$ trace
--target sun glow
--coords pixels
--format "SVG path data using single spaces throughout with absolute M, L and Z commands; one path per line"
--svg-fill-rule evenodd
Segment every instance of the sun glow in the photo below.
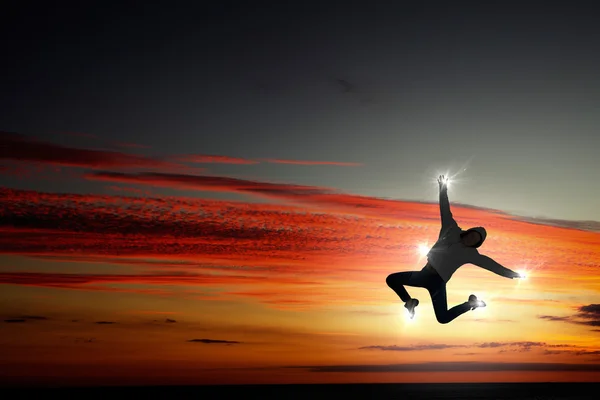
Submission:
M 527 271 L 523 270 L 518 270 L 520 271 L 515 271 L 520 275 L 519 279 L 526 280 L 528 278 L 528 274 Z
M 450 188 L 451 184 L 452 181 L 451 181 L 450 177 L 445 176 L 443 180 L 443 182 L 447 188 Z
M 404 316 L 405 322 L 410 323 L 414 323 L 416 318 L 417 318 L 416 311 L 415 314 L 411 316 L 411 315 L 408 309 L 405 308 L 404 311 Z
M 418 251 L 420 256 L 425 257 L 429 253 L 430 249 L 426 244 L 420 244 L 418 247 Z
M 438 184 L 438 180 L 439 176 L 444 175 L 444 183 L 447 188 L 455 187 L 469 180 L 463 176 L 469 167 L 474 157 L 472 155 L 456 172 L 453 172 L 449 169 L 445 170 L 438 170 L 428 178 L 434 185 L 437 189 Z

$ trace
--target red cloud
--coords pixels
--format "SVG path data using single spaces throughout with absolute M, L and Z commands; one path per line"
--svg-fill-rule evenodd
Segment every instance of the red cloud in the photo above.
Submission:
M 291 273 L 323 277 L 339 275 L 364 281 L 379 281 L 385 272 L 421 265 L 416 249 L 421 242 L 434 242 L 439 230 L 439 207 L 434 204 L 405 202 L 346 195 L 305 194 L 306 201 L 327 201 L 328 214 L 316 208 L 178 198 L 149 199 L 145 198 L 43 193 L 0 188 L 0 253 L 11 254 L 119 259 L 156 260 L 168 263 L 186 262 L 172 267 L 184 270 L 207 268 L 238 266 L 268 268 L 275 274 Z M 485 224 L 490 234 L 485 250 L 507 265 L 533 259 L 550 279 L 555 272 L 563 276 L 567 270 L 575 276 L 593 275 L 600 255 L 600 234 L 540 225 L 513 220 L 507 215 L 455 206 L 453 211 L 461 226 Z M 520 245 L 507 247 L 507 241 L 516 241 Z
M 253 298 L 270 305 L 301 307 L 354 301 L 358 297 L 362 303 L 381 303 L 385 276 L 394 271 L 419 268 L 426 262 L 417 254 L 417 246 L 424 242 L 433 243 L 439 231 L 439 205 L 414 203 L 340 194 L 328 194 L 314 188 L 307 190 L 291 190 L 292 185 L 275 185 L 267 192 L 285 196 L 294 196 L 306 204 L 300 207 L 168 197 L 146 198 L 45 193 L 0 188 L 0 253 L 26 255 L 60 260 L 132 264 L 157 273 L 153 275 L 85 275 L 5 273 L 0 276 L 0 283 L 87 290 L 129 290 L 165 294 L 155 289 L 123 289 L 107 286 L 119 283 L 151 285 L 185 285 L 222 287 L 248 285 L 241 289 L 227 289 L 229 294 Z M 462 226 L 484 224 L 490 234 L 483 250 L 510 268 L 531 259 L 541 266 L 535 282 L 548 287 L 576 284 L 593 289 L 594 281 L 584 279 L 597 274 L 597 264 L 600 257 L 600 234 L 521 222 L 508 216 L 479 209 L 454 206 L 453 213 Z M 215 184 L 261 191 L 263 183 L 217 179 Z M 287 285 L 306 284 L 306 290 L 283 288 Z M 354 287 L 349 294 L 348 283 Z M 518 246 L 506 246 L 514 241 Z
M 137 188 L 129 187 L 122 187 L 116 186 L 112 185 L 114 186 L 108 186 L 107 189 L 117 192 L 128 192 L 132 193 L 141 194 L 151 195 L 151 191 L 145 191 Z
M 176 157 L 177 160 L 182 162 L 199 163 L 212 163 L 235 164 L 246 164 L 246 165 L 259 163 L 259 161 L 241 158 L 231 157 L 219 155 L 187 155 L 183 156 Z
M 118 151 L 98 150 L 71 147 L 45 142 L 20 134 L 0 131 L 0 159 L 23 162 L 95 169 L 126 168 L 135 168 L 154 169 L 174 171 L 188 171 L 191 169 L 180 164 L 180 162 L 197 163 L 254 164 L 261 162 L 256 160 L 218 155 L 187 155 L 168 157 L 174 162 L 159 159 L 124 153 Z M 265 162 L 306 165 L 328 165 L 351 166 L 362 165 L 355 163 L 334 162 L 324 161 L 305 161 L 274 159 L 266 159 Z M 113 146 L 128 148 L 148 148 L 148 146 L 134 143 L 114 142 Z M 97 139 L 97 136 L 88 134 L 70 134 L 70 135 Z M 0 168 L 6 172 L 16 173 L 6 167 Z
M 408 218 L 416 218 L 421 221 L 438 222 L 439 216 L 437 212 L 432 213 L 432 204 L 423 202 L 409 202 L 343 193 L 331 188 L 290 184 L 264 182 L 217 176 L 161 173 L 146 173 L 130 174 L 98 171 L 84 175 L 88 179 L 115 182 L 141 184 L 174 188 L 185 190 L 216 191 L 239 193 L 266 198 L 282 200 L 292 203 L 312 206 L 324 212 L 352 214 L 396 221 Z M 453 211 L 469 210 L 461 216 L 460 222 L 465 225 L 481 224 L 484 219 L 487 227 L 494 228 L 496 224 L 508 219 L 528 222 L 527 229 L 533 229 L 531 225 L 541 225 L 540 229 L 549 232 L 547 228 L 551 226 L 600 232 L 600 222 L 590 221 L 564 221 L 512 216 L 500 211 L 471 206 L 454 204 Z M 522 225 L 504 225 L 513 234 L 519 235 Z
M 270 163 L 300 165 L 323 165 L 346 166 L 360 166 L 360 163 L 326 161 L 309 161 L 297 160 L 275 159 L 263 159 L 257 160 L 242 158 L 219 155 L 206 155 L 198 154 L 196 155 L 193 154 L 187 155 L 172 157 L 178 161 L 194 163 L 213 163 L 236 164 L 244 164 L 248 165 L 253 164 L 257 164 L 262 161 Z
M 75 148 L 44 142 L 18 134 L 0 132 L 0 159 L 48 164 L 96 169 L 119 168 L 155 168 L 171 170 L 181 170 L 186 168 L 179 164 L 141 156 L 112 151 L 96 150 Z
M 262 182 L 226 177 L 203 175 L 173 174 L 165 173 L 155 173 L 151 172 L 145 173 L 131 174 L 112 172 L 97 172 L 84 175 L 86 179 L 114 182 L 142 184 L 183 189 L 204 190 L 246 193 L 259 196 L 287 199 L 291 199 L 308 194 L 312 194 L 325 193 L 328 189 L 320 187 Z
M 100 171 L 83 175 L 87 179 L 111 182 L 115 182 L 174 188 L 183 190 L 216 191 L 238 193 L 267 198 L 282 200 L 293 203 L 312 206 L 326 212 L 337 213 L 343 213 L 387 219 L 398 221 L 407 218 L 415 218 L 419 220 L 429 219 L 433 222 L 437 223 L 439 219 L 437 212 L 433 212 L 432 204 L 426 203 L 400 201 L 342 193 L 334 189 L 322 187 L 255 181 L 220 176 L 156 173 L 149 172 L 133 174 Z M 496 218 L 504 213 L 497 211 L 469 207 L 469 224 L 476 223 L 479 218 L 488 217 L 492 212 Z

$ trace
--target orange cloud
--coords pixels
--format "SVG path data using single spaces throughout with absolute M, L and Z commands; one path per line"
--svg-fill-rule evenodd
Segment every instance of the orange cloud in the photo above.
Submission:
M 600 371 L 600 364 L 533 363 L 509 363 L 473 362 L 467 361 L 465 362 L 435 362 L 404 364 L 372 365 L 335 365 L 295 366 L 289 368 L 307 369 L 313 372 L 335 372 L 339 373 L 366 372 L 445 372 L 468 371 L 472 372 L 487 371 Z
M 351 304 L 358 297 L 362 304 L 381 304 L 387 274 L 400 270 L 420 269 L 425 262 L 417 252 L 419 243 L 433 244 L 439 231 L 439 208 L 437 204 L 416 203 L 340 194 L 324 194 L 315 189 L 294 191 L 286 185 L 270 188 L 271 193 L 295 196 L 303 201 L 303 207 L 271 204 L 258 204 L 171 197 L 153 198 L 45 193 L 0 188 L 0 253 L 76 262 L 97 262 L 125 264 L 144 268 L 154 274 L 117 275 L 31 275 L 9 271 L 2 275 L 2 283 L 72 289 L 134 291 L 164 295 L 169 293 L 155 288 L 114 288 L 110 284 L 228 286 L 247 285 L 244 289 L 226 289 L 227 296 L 244 296 L 277 307 L 310 307 L 322 304 Z M 520 221 L 506 214 L 465 207 L 455 206 L 453 211 L 461 226 L 486 225 L 490 236 L 481 250 L 509 268 L 527 267 L 533 273 L 538 290 L 558 292 L 570 285 L 598 292 L 597 265 L 600 255 L 600 233 L 575 230 Z M 260 192 L 264 185 L 216 179 L 214 185 L 242 187 Z M 298 285 L 285 289 L 268 286 L 274 284 L 312 284 L 311 289 L 304 292 Z M 477 277 L 492 283 L 506 283 L 490 273 Z M 518 301 L 522 304 L 553 306 L 544 300 Z M 464 274 L 471 275 L 477 270 L 466 267 Z M 516 296 L 503 295 L 498 298 L 510 299 Z
M 200 285 L 204 286 L 230 284 L 228 285 L 253 284 L 269 285 L 274 284 L 279 285 L 286 284 L 301 285 L 305 284 L 318 285 L 318 282 L 306 281 L 288 277 L 280 277 L 276 281 L 266 276 L 244 275 L 181 274 L 171 275 L 120 275 L 74 274 L 36 273 L 0 273 L 0 284 L 15 284 L 27 286 L 60 287 L 64 288 L 75 287 L 79 285 L 121 283 L 126 284 L 130 283 L 152 285 Z
M 44 193 L 1 189 L 3 219 L 0 228 L 0 252 L 11 254 L 89 256 L 187 261 L 210 264 L 284 267 L 297 273 L 316 272 L 315 268 L 326 266 L 322 274 L 332 274 L 326 271 L 353 271 L 354 276 L 362 271 L 374 271 L 420 263 L 416 249 L 421 242 L 434 241 L 439 230 L 439 210 L 437 205 L 338 195 L 327 198 L 332 213 L 310 212 L 300 207 L 172 198 L 154 199 L 144 198 Z M 454 214 L 462 226 L 485 224 L 490 233 L 485 251 L 492 253 L 507 265 L 520 264 L 528 260 L 540 278 L 564 277 L 566 271 L 570 271 L 571 277 L 595 276 L 600 245 L 600 234 L 521 222 L 504 215 L 455 206 Z M 308 200 L 320 201 L 321 194 L 308 194 Z M 371 208 L 360 207 L 359 204 L 372 204 Z M 507 247 L 510 242 L 519 245 Z

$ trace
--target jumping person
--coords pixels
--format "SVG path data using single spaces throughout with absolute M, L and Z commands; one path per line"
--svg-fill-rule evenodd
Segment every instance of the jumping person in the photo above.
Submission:
M 404 286 L 419 287 L 427 289 L 431 297 L 436 318 L 439 323 L 445 324 L 450 322 L 467 311 L 480 307 L 485 307 L 485 303 L 472 294 L 467 301 L 450 309 L 447 308 L 446 284 L 454 273 L 463 265 L 469 263 L 473 264 L 507 278 L 520 278 L 520 274 L 501 265 L 492 259 L 479 253 L 477 249 L 485 241 L 487 234 L 484 227 L 476 227 L 463 231 L 453 218 L 450 208 L 447 192 L 447 181 L 442 174 L 438 179 L 439 187 L 439 199 L 441 218 L 441 228 L 438 240 L 427 255 L 428 262 L 421 271 L 398 272 L 389 275 L 386 280 L 387 284 L 400 298 L 405 303 L 404 307 L 410 312 L 410 318 L 414 318 L 415 308 L 419 304 L 419 300 L 410 296 Z

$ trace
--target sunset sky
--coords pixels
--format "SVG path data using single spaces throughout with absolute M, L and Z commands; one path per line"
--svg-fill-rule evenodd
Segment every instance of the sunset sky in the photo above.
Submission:
M 600 32 L 595 14 L 580 4 L 532 6 L 442 6 L 431 3 L 356 2 L 354 6 L 313 6 L 308 2 L 201 8 L 111 5 L 36 8 L 14 1 L 1 24 L 0 91 L 0 383 L 143 384 L 385 382 L 600 381 L 600 134 L 600 48 Z M 527 273 L 527 280 L 510 280 L 467 264 L 448 283 L 448 304 L 462 303 L 472 293 L 486 301 L 488 307 L 474 310 L 443 326 L 436 321 L 426 289 L 408 289 L 420 302 L 415 320 L 408 319 L 400 299 L 384 283 L 388 273 L 421 269 L 426 262 L 418 248 L 434 245 L 440 226 L 436 177 L 442 172 L 454 176 L 448 192 L 453 214 L 460 227 L 485 226 L 489 236 L 480 251 L 507 267 Z

